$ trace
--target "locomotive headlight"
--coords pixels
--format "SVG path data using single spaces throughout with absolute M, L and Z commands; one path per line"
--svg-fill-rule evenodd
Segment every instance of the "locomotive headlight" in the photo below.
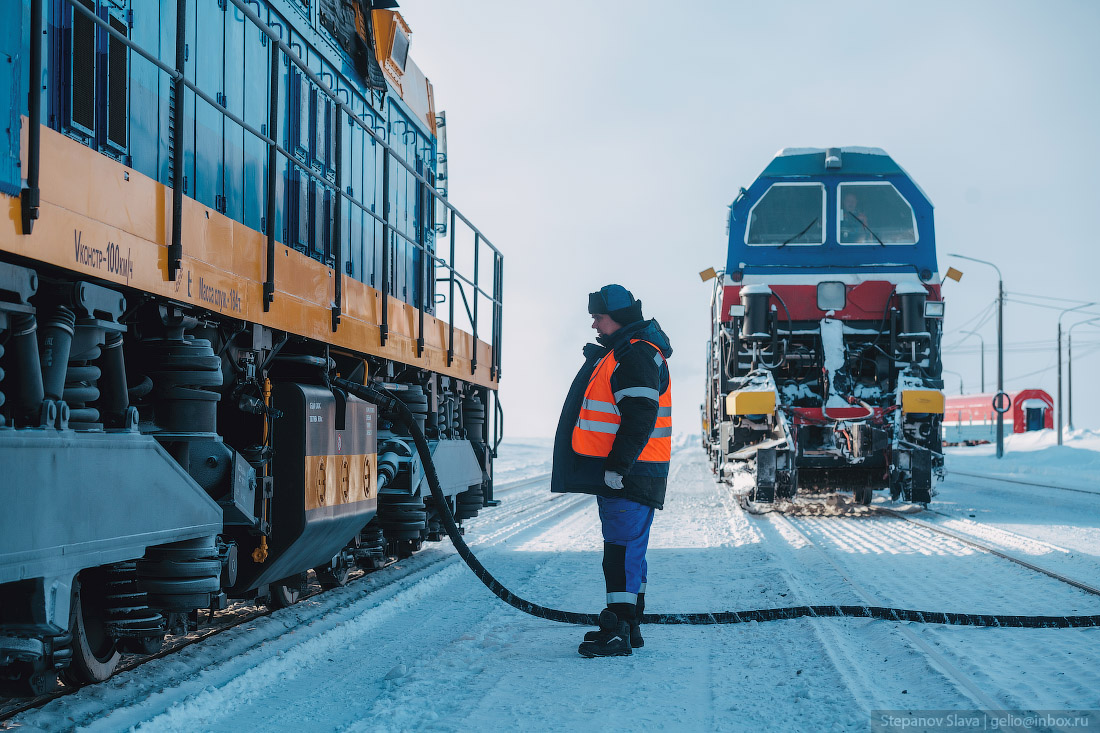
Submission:
M 840 282 L 823 282 L 818 284 L 817 291 L 817 306 L 819 310 L 826 311 L 833 310 L 837 311 L 845 309 L 846 303 L 846 287 L 844 283 Z
M 945 302 L 941 301 L 925 301 L 924 314 L 926 318 L 933 318 L 940 319 L 944 317 Z

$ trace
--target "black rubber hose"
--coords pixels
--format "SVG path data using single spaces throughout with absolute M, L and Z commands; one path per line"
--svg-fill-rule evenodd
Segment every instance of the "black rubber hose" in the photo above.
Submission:
M 1100 627 L 1100 615 L 1072 616 L 1049 616 L 947 613 L 869 606 L 814 605 L 741 611 L 671 614 L 643 614 L 640 623 L 675 625 L 709 625 L 829 617 L 875 618 L 883 620 L 968 626 L 1023 628 L 1061 628 Z M 537 617 L 558 622 L 587 625 L 598 625 L 598 615 L 550 609 L 521 598 L 502 585 L 480 562 L 466 544 L 443 494 L 426 439 L 410 410 L 395 396 L 376 386 L 358 384 L 336 377 L 333 384 L 390 412 L 410 430 L 444 526 L 458 553 L 484 585 L 500 599 L 519 610 Z
M 391 394 L 374 386 L 357 384 L 336 377 L 333 384 L 361 398 L 376 404 L 384 411 L 391 413 L 408 428 L 412 436 L 424 469 L 427 480 L 444 526 L 458 553 L 478 578 L 500 599 L 521 611 L 545 619 L 567 623 L 597 625 L 597 615 L 563 611 L 547 608 L 520 598 L 497 581 L 484 567 L 465 543 L 441 488 L 427 441 L 413 414 L 401 401 Z

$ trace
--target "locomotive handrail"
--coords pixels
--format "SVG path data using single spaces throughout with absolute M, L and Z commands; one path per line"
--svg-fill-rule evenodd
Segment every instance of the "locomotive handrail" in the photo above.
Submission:
M 167 267 L 170 281 L 175 281 L 181 268 L 182 258 L 182 223 L 183 179 L 183 120 L 185 105 L 183 90 L 186 80 L 183 71 L 186 59 L 185 27 L 186 21 L 186 0 L 177 0 L 175 52 L 175 72 L 179 75 L 173 79 L 172 150 L 172 178 L 173 200 L 172 223 L 172 239 L 168 248 Z M 83 11 L 88 11 L 82 4 L 70 3 L 74 8 L 78 7 Z M 106 24 L 109 33 L 115 30 Z
M 289 160 L 298 160 L 296 156 L 271 137 L 248 123 L 204 92 L 184 75 L 147 52 L 138 44 L 116 30 L 76 0 L 64 1 L 109 34 L 169 75 L 172 81 L 179 81 L 197 96 L 255 137 L 271 146 Z M 410 173 L 419 181 L 425 184 L 430 192 L 470 228 L 474 234 L 497 254 L 504 255 L 460 211 L 443 196 L 436 191 L 433 185 L 388 144 L 376 130 L 385 128 L 376 128 L 366 123 L 347 107 L 327 85 L 307 68 L 298 56 L 286 48 L 282 48 L 289 58 L 326 92 L 351 119 L 374 139 Z M 380 223 L 384 223 L 383 217 L 344 191 L 338 190 L 338 194 Z M 390 224 L 392 230 L 418 249 L 427 250 L 426 246 Z M 328 181 L 324 176 L 312 170 L 303 168 L 301 172 L 318 181 Z M 257 0 L 228 0 L 244 12 L 245 8 L 239 4 Z M 268 37 L 282 44 L 281 39 L 272 32 L 267 32 Z M 479 288 L 482 295 L 493 301 L 493 296 Z M 248 10 L 246 16 L 255 15 Z M 181 6 L 187 0 L 180 0 Z
M 31 40 L 29 55 L 28 115 L 29 119 L 28 140 L 28 156 L 26 176 L 27 185 L 20 192 L 20 200 L 22 232 L 25 236 L 31 234 L 34 222 L 39 217 L 40 191 L 40 149 L 42 53 L 43 38 L 42 25 L 42 0 L 32 0 L 30 28 Z
M 458 283 L 459 289 L 459 294 L 460 294 L 469 319 L 473 321 L 473 316 L 470 305 L 461 282 Z M 453 278 L 436 278 L 436 282 L 450 282 L 452 285 L 456 283 Z
M 279 51 L 333 103 L 335 107 L 383 148 L 383 214 L 379 215 L 346 191 L 340 182 L 341 156 L 336 156 L 337 198 L 334 207 L 343 199 L 382 226 L 382 280 L 381 345 L 385 344 L 388 333 L 389 260 L 390 231 L 412 246 L 422 254 L 445 266 L 454 277 L 472 286 L 474 302 L 472 329 L 471 370 L 476 373 L 478 296 L 486 297 L 493 305 L 491 357 L 491 373 L 498 374 L 501 348 L 503 255 L 497 247 L 423 175 L 387 142 L 386 128 L 383 124 L 380 135 L 374 124 L 375 115 L 370 113 L 370 123 L 364 120 L 321 78 L 326 74 L 335 81 L 332 72 L 314 73 L 293 49 L 294 42 L 288 43 L 249 7 L 255 0 L 228 0 L 272 42 L 270 81 L 269 135 L 255 128 L 202 90 L 186 76 L 181 67 L 182 45 L 186 0 L 177 0 L 177 69 L 169 66 L 76 0 L 66 0 L 67 4 L 109 35 L 165 73 L 178 89 L 185 87 L 224 116 L 269 147 L 267 201 L 265 223 L 268 245 L 266 276 L 263 290 L 265 311 L 274 299 L 275 183 L 276 154 L 281 154 L 290 164 L 299 159 L 277 141 L 278 57 Z M 443 263 L 427 245 L 389 222 L 389 159 L 391 155 L 420 184 L 417 191 L 425 191 L 450 212 L 452 227 L 451 260 Z M 173 280 L 182 256 L 182 161 L 177 161 L 174 170 L 173 240 L 169 250 L 169 274 Z M 472 281 L 455 268 L 453 235 L 455 219 L 460 219 L 474 234 L 474 272 Z M 480 286 L 479 251 L 482 242 L 494 252 L 493 290 L 491 294 Z M 339 255 L 334 265 L 333 331 L 339 324 L 343 266 Z M 306 166 L 298 166 L 295 171 L 327 186 L 329 179 Z M 337 215 L 333 235 L 336 254 L 342 255 L 342 234 Z M 448 363 L 453 360 L 453 311 L 451 312 Z M 422 350 L 424 328 L 421 316 L 417 336 L 418 354 Z M 176 93 L 176 113 L 181 116 L 183 108 L 182 94 Z M 173 152 L 182 158 L 182 140 L 178 140 Z M 182 139 L 182 126 L 178 120 L 173 132 Z M 419 291 L 424 289 L 424 276 L 419 273 Z M 336 145 L 339 149 L 342 135 L 336 134 Z M 341 89 L 347 96 L 350 102 L 351 91 Z M 421 292 L 417 301 L 424 301 Z
M 273 33 L 267 24 L 248 7 L 247 0 L 228 0 L 256 25 L 260 31 L 276 42 L 306 77 L 315 84 L 362 129 L 369 134 L 396 158 L 416 179 L 425 184 L 433 191 L 433 195 L 449 209 L 455 211 L 458 217 L 476 234 L 484 240 L 486 245 L 499 254 L 499 250 L 486 238 L 482 232 L 445 198 L 435 193 L 432 184 L 387 143 L 349 107 L 339 100 L 333 92 L 316 73 L 312 71 L 298 55 L 280 38 Z M 67 0 L 70 4 L 76 0 Z

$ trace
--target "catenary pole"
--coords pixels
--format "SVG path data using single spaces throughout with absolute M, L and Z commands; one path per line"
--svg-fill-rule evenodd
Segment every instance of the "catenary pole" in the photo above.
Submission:
M 943 373 L 955 375 L 959 378 L 959 394 L 961 395 L 965 394 L 963 379 L 963 375 L 960 373 L 952 370 L 942 369 Z
M 1096 323 L 1100 318 L 1094 318 L 1086 321 L 1081 321 L 1071 325 L 1067 333 L 1067 409 L 1068 425 L 1071 432 L 1074 428 L 1073 420 L 1072 373 L 1072 330 L 1078 325 Z
M 998 266 L 991 262 L 959 254 L 950 254 L 949 256 L 972 261 L 991 266 L 996 270 L 998 278 L 997 338 L 998 364 L 997 393 L 1002 393 L 1004 388 L 1003 367 L 1003 313 L 1004 299 L 1003 278 Z M 1003 445 L 1004 441 L 1004 424 L 1003 413 L 997 411 L 997 459 L 1002 458 L 1004 451 Z
M 1068 313 L 1083 308 L 1094 305 L 1094 302 L 1087 302 L 1061 311 L 1058 318 L 1057 327 L 1057 343 L 1058 357 L 1057 361 L 1058 367 L 1057 383 L 1058 387 L 1056 418 L 1058 422 L 1057 427 L 1057 443 L 1059 446 L 1063 444 L 1063 426 L 1064 418 L 1062 396 L 1062 330 L 1061 321 L 1063 316 Z

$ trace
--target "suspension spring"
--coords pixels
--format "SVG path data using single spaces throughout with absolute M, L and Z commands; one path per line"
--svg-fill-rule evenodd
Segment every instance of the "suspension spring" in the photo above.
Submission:
M 149 607 L 147 593 L 140 587 L 136 562 L 122 562 L 108 567 L 106 574 L 105 611 L 105 626 L 108 633 L 117 638 L 130 638 L 162 636 L 165 629 L 165 621 L 162 615 Z

